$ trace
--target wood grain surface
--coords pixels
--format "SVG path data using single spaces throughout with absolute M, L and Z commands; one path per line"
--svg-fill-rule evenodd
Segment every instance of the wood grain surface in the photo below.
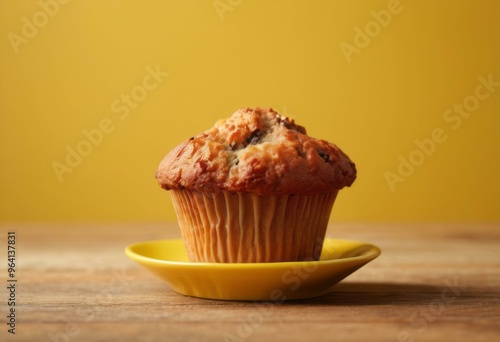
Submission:
M 257 302 L 219 301 L 185 297 L 172 291 L 167 284 L 127 258 L 123 251 L 126 246 L 139 241 L 181 237 L 177 225 L 173 223 L 139 224 L 0 224 L 0 293 L 1 341 L 282 341 L 500 341 L 500 224 L 341 224 L 330 226 L 328 236 L 370 242 L 382 248 L 382 255 L 334 287 L 328 295 L 315 299 L 287 302 L 280 304 Z M 16 335 L 8 333 L 8 308 L 7 231 L 16 231 Z

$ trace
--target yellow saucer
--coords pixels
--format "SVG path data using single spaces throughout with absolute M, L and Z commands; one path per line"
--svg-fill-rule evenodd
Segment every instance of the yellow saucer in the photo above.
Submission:
M 325 239 L 323 250 L 320 261 L 264 263 L 196 263 L 188 261 L 184 245 L 182 240 L 162 240 L 137 243 L 126 248 L 125 252 L 128 257 L 145 267 L 164 280 L 177 292 L 184 295 L 203 298 L 225 300 L 257 300 L 281 302 L 288 299 L 302 299 L 320 296 L 327 293 L 331 287 L 367 263 L 379 256 L 381 252 L 379 248 L 373 245 L 362 242 L 343 240 Z

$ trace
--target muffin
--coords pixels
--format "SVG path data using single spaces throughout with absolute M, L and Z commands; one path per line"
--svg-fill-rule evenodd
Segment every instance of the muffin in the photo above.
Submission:
M 249 263 L 298 261 L 319 259 L 332 207 L 339 190 L 352 184 L 356 177 L 355 164 L 334 144 L 308 136 L 304 127 L 271 109 L 255 108 L 244 108 L 237 110 L 230 118 L 220 120 L 210 129 L 185 141 L 168 153 L 161 162 L 155 175 L 161 187 L 170 191 L 189 260 L 195 262 Z

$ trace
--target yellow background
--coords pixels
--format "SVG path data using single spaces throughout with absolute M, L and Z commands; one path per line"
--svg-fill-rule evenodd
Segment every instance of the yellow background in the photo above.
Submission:
M 212 126 L 217 119 L 228 116 L 241 106 L 268 106 L 290 116 L 307 128 L 310 135 L 337 143 L 356 163 L 359 171 L 355 185 L 341 191 L 334 208 L 333 221 L 500 221 L 500 133 L 500 86 L 456 129 L 442 118 L 444 112 L 475 93 L 480 75 L 500 82 L 500 1 L 416 1 L 402 0 L 387 25 L 374 24 L 373 11 L 387 10 L 390 1 L 220 0 L 218 13 L 212 0 L 184 1 L 70 1 L 44 17 L 40 4 L 53 0 L 31 1 L 0 0 L 0 221 L 143 221 L 176 220 L 168 194 L 157 186 L 153 175 L 161 158 L 179 142 Z M 104 118 L 115 126 L 80 164 L 58 181 L 52 162 L 66 163 L 67 146 L 74 148 L 86 138 L 81 131 L 96 129 Z M 415 141 L 430 138 L 434 129 L 442 129 L 447 137 L 411 174 L 391 190 L 384 173 L 398 173 L 399 156 L 406 158 L 417 149 Z M 170 73 L 122 120 L 110 104 L 141 85 L 149 67 Z M 372 29 L 369 43 L 347 59 L 341 49 L 341 43 L 355 45 L 356 26 L 362 30 Z M 40 24 L 37 33 L 14 49 L 12 35 L 21 36 L 26 20 Z

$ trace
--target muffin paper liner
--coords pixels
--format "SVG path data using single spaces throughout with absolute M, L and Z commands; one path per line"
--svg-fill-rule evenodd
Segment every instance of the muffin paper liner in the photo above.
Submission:
M 223 191 L 216 193 L 200 192 L 183 189 L 171 191 L 173 201 L 189 260 L 195 262 L 251 263 L 319 260 L 330 215 L 337 192 L 315 195 L 292 195 L 260 196 L 255 194 Z

